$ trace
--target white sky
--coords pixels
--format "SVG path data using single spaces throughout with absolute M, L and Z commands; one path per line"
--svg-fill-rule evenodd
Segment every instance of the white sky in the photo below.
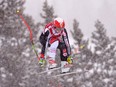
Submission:
M 104 25 L 107 30 L 108 35 L 112 36 L 116 36 L 116 23 L 115 25 L 116 21 L 116 0 L 47 0 L 49 1 L 49 5 L 52 5 L 54 8 L 55 14 L 61 17 L 65 20 L 66 24 L 66 27 L 68 31 L 72 29 L 73 24 L 73 20 L 75 17 L 80 24 L 80 26 L 79 26 L 82 30 L 82 31 L 87 39 L 89 37 L 91 36 L 91 32 L 95 30 L 95 29 L 94 25 L 96 20 L 99 19 Z M 32 15 L 36 22 L 42 21 L 39 15 L 42 11 L 43 13 L 42 9 L 43 3 L 45 0 L 26 0 L 25 8 L 26 6 L 25 13 L 26 13 L 30 15 Z

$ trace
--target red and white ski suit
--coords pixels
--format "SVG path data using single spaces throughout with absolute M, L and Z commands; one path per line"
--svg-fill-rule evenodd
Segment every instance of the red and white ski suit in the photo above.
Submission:
M 67 61 L 68 55 L 69 57 L 71 53 L 71 49 L 70 46 L 67 32 L 65 28 L 63 29 L 59 32 L 56 31 L 56 27 L 54 26 L 52 22 L 46 25 L 44 30 L 40 36 L 40 42 L 42 45 L 41 55 L 43 55 L 40 57 L 44 57 L 45 51 L 48 46 L 48 50 L 47 55 L 50 57 L 55 58 L 56 52 L 57 47 L 59 50 L 60 48 L 60 53 L 61 61 Z

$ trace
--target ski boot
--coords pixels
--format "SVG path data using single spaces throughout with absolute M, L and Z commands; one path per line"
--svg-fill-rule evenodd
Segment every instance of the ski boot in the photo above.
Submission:
M 66 61 L 61 61 L 61 73 L 66 73 L 70 71 L 70 64 Z
M 48 68 L 51 69 L 58 67 L 57 66 L 57 64 L 54 59 L 49 59 L 48 62 Z
M 70 55 L 67 59 L 67 61 L 61 61 L 61 65 L 62 69 L 61 67 L 61 73 L 65 73 L 70 72 L 70 69 L 73 65 L 73 61 Z

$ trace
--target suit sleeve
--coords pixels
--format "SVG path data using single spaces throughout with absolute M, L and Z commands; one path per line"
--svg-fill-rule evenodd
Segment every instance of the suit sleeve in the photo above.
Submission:
M 64 31 L 66 34 L 66 36 L 64 36 L 64 40 L 68 53 L 68 55 L 71 55 L 71 49 L 69 41 L 68 34 L 65 28 Z
M 42 32 L 40 36 L 39 40 L 42 46 L 41 53 L 41 54 L 45 54 L 46 44 L 48 38 L 49 32 L 50 31 L 45 31 L 47 32 Z

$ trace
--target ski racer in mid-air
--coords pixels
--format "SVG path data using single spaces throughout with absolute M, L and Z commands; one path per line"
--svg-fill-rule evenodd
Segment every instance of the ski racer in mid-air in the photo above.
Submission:
M 42 45 L 41 53 L 39 59 L 39 63 L 40 65 L 44 65 L 45 61 L 45 51 L 47 51 L 46 53 L 47 57 L 46 58 L 48 61 L 48 68 L 51 69 L 57 67 L 57 64 L 55 60 L 56 53 L 57 47 L 60 51 L 61 65 L 62 68 L 61 69 L 62 73 L 67 72 L 71 69 L 68 67 L 64 67 L 70 64 L 72 64 L 71 55 L 70 57 L 71 53 L 71 48 L 70 46 L 67 32 L 65 28 L 65 23 L 63 19 L 58 17 L 54 19 L 53 21 L 46 25 L 44 30 L 41 34 L 40 37 L 39 41 L 40 39 L 40 42 Z

